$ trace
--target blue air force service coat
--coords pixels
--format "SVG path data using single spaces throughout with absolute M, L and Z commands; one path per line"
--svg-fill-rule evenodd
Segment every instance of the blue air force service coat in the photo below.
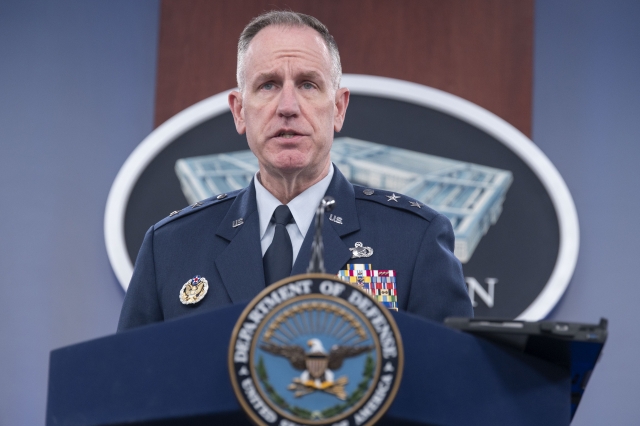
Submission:
M 118 327 L 120 331 L 253 299 L 265 286 L 255 190 L 253 181 L 247 188 L 203 201 L 201 205 L 183 209 L 178 214 L 160 221 L 148 230 L 136 261 L 134 271 L 124 302 Z M 339 223 L 329 220 L 329 213 L 325 214 L 323 231 L 326 273 L 336 274 L 348 264 L 371 264 L 371 268 L 396 271 L 398 309 L 440 322 L 447 316 L 472 316 L 473 312 L 464 281 L 460 262 L 453 256 L 454 236 L 451 224 L 447 218 L 422 204 L 418 208 L 414 199 L 380 190 L 373 190 L 352 184 L 336 169 L 326 194 L 335 198 L 336 206 L 331 214 L 342 219 Z M 199 303 L 187 305 L 180 302 L 179 295 L 182 286 L 196 275 L 207 278 L 209 291 Z M 292 270 L 292 275 L 305 273 L 309 264 L 314 231 L 307 233 Z M 351 259 L 356 242 L 373 249 L 373 255 L 363 259 Z

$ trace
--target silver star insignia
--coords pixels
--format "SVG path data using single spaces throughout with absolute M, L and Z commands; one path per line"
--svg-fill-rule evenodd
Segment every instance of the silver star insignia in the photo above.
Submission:
M 393 201 L 398 202 L 397 200 L 402 197 L 396 195 L 394 192 L 391 196 L 388 196 L 387 194 L 388 200 L 389 201 Z
M 410 201 L 410 204 L 411 206 L 421 208 L 420 204 L 421 203 L 417 202 Z

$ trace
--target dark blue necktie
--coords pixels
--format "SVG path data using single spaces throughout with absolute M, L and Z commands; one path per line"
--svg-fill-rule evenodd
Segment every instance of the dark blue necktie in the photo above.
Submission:
M 287 205 L 280 205 L 275 210 L 271 220 L 275 223 L 275 229 L 273 241 L 263 256 L 263 263 L 265 275 L 265 282 L 267 286 L 291 275 L 293 257 L 293 251 L 290 237 L 286 229 L 286 225 L 293 222 L 293 217 Z

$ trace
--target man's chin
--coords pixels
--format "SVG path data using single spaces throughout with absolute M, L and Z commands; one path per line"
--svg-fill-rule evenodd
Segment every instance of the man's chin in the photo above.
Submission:
M 268 169 L 273 173 L 286 176 L 293 176 L 301 174 L 313 174 L 318 172 L 316 169 L 317 165 L 313 164 L 305 159 L 293 158 L 289 158 L 278 161 L 273 161 Z

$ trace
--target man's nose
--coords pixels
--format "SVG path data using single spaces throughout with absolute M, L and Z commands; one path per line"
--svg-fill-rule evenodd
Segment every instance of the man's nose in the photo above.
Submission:
M 299 103 L 295 87 L 292 83 L 290 84 L 285 84 L 280 94 L 278 102 L 277 115 L 284 117 L 290 117 L 298 115 L 300 111 L 299 108 Z

